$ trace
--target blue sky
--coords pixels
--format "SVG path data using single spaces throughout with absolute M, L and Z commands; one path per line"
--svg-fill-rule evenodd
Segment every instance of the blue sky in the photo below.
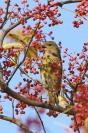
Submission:
M 61 17 L 64 22 L 62 25 L 59 25 L 52 28 L 50 30 L 52 29 L 54 33 L 55 40 L 57 43 L 59 39 L 62 42 L 63 46 L 63 48 L 69 48 L 69 51 L 72 52 L 80 52 L 82 48 L 83 44 L 83 42 L 87 42 L 88 40 L 88 21 L 85 21 L 84 25 L 81 25 L 78 29 L 73 27 L 72 24 L 73 19 L 74 21 L 74 14 L 68 11 L 63 9 L 63 11 L 61 8 L 60 10 L 62 13 L 62 17 Z M 70 121 L 70 119 L 64 115 L 64 117 L 61 113 L 58 118 L 49 117 L 45 115 L 42 118 L 44 122 L 45 128 L 46 126 L 47 133 L 57 133 L 62 132 L 60 133 L 65 133 L 65 131 L 60 124 L 67 125 L 69 125 Z M 19 133 L 17 126 L 8 122 L 7 122 L 0 120 L 0 132 L 7 133 L 7 132 L 12 133 L 12 132 L 15 133 Z M 3 104 L 5 108 L 5 112 L 7 115 L 11 115 L 11 111 L 10 109 L 11 103 L 9 102 L 5 106 L 5 102 L 2 102 L 2 104 Z M 67 5 L 63 7 L 73 10 L 75 7 L 75 3 L 73 7 L 72 3 L 71 5 Z M 27 115 L 26 117 L 30 115 L 30 114 L 33 115 L 32 111 L 27 110 Z M 0 5 L 2 4 L 3 6 L 3 0 L 0 0 Z M 45 32 L 47 31 L 47 28 L 44 28 Z M 14 1 L 16 2 L 20 1 L 18 0 Z M 23 119 L 24 119 L 24 115 L 23 118 L 21 117 Z M 29 0 L 30 2 L 32 1 L 30 0 Z M 31 2 L 30 5 L 32 4 Z M 15 81 L 16 83 L 16 78 Z M 71 131 L 70 133 L 72 133 Z

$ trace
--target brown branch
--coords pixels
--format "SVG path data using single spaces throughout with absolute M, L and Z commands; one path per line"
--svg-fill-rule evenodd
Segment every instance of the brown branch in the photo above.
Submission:
M 25 133 L 34 133 L 30 131 L 29 131 L 28 127 L 23 123 L 19 120 L 18 119 L 9 117 L 4 115 L 0 115 L 0 119 L 7 121 L 8 121 L 15 124 L 21 128 Z
M 7 20 L 8 12 L 10 4 L 10 0 L 7 0 L 7 4 L 5 16 L 3 21 L 0 27 L 0 29 L 2 29 L 4 25 Z
M 55 6 L 59 6 L 62 7 L 64 5 L 69 4 L 78 3 L 82 1 L 80 0 L 65 0 L 67 1 L 59 2 L 53 2 L 55 3 L 51 4 L 51 7 Z
M 66 4 L 78 3 L 82 1 L 80 0 L 69 0 L 61 2 L 62 4 L 62 6 Z
M 2 68 L 0 66 L 0 86 L 2 90 L 1 91 L 6 93 L 10 96 L 17 100 L 18 100 L 28 105 L 29 106 L 31 106 L 36 107 L 34 106 L 38 107 L 42 107 L 43 108 L 52 110 L 57 111 L 61 113 L 64 113 L 70 115 L 73 115 L 74 113 L 73 108 L 69 109 L 69 111 L 66 111 L 66 113 L 65 112 L 65 109 L 64 109 L 58 105 L 58 107 L 52 106 L 46 103 L 41 102 L 28 99 L 14 91 L 10 89 L 6 83 L 4 83 L 2 72 Z M 66 110 L 68 110 L 67 107 Z
M 64 109 L 60 106 L 58 104 L 58 107 L 49 105 L 49 104 L 41 102 L 28 99 L 14 91 L 10 89 L 7 85 L 8 84 L 5 84 L 1 79 L 0 81 L 0 85 L 3 91 L 4 92 L 8 94 L 10 96 L 28 105 L 28 106 L 32 106 L 35 107 L 33 106 L 40 107 L 52 110 L 62 113 L 66 110 Z M 73 115 L 73 110 L 72 109 L 67 112 L 66 113 L 66 114 L 71 115 Z

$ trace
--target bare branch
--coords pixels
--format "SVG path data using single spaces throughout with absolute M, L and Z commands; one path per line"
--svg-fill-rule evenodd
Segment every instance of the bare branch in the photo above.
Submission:
M 15 124 L 21 128 L 21 130 L 22 128 L 24 132 L 27 133 L 31 133 L 33 132 L 29 131 L 28 127 L 19 120 L 18 119 L 9 117 L 4 115 L 0 115 L 0 119 L 7 121 L 8 121 Z

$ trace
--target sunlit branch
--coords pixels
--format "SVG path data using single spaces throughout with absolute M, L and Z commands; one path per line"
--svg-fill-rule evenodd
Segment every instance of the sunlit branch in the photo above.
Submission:
M 4 115 L 0 115 L 0 119 L 13 123 L 20 127 L 24 132 L 25 133 L 34 133 L 30 131 L 29 131 L 28 127 L 19 120 L 18 119 L 9 117 Z

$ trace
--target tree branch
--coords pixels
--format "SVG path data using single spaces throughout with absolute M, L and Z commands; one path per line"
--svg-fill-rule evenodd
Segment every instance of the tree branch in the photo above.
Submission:
M 4 115 L 0 115 L 0 119 L 7 121 L 8 121 L 17 125 L 18 126 L 22 129 L 24 129 L 22 130 L 26 133 L 34 133 L 30 131 L 29 131 L 28 127 L 19 120 L 18 119 L 9 117 Z
M 2 46 L 3 42 L 3 41 L 5 37 L 8 33 L 9 32 L 16 27 L 21 24 L 22 19 L 25 19 L 26 21 L 30 19 L 32 17 L 29 16 L 25 16 L 27 17 L 22 18 L 17 22 L 9 27 L 5 32 L 4 30 L 3 36 L 1 40 L 1 42 L 0 46 Z M 69 4 L 81 2 L 81 0 L 65 0 L 67 1 L 59 2 L 54 2 L 54 3 L 50 5 L 50 7 L 57 6 L 61 7 L 66 4 Z
M 62 4 L 62 6 L 66 4 L 78 3 L 82 1 L 80 0 L 69 0 L 61 2 Z
M 55 3 L 51 4 L 51 7 L 55 6 L 59 6 L 62 7 L 62 6 L 67 4 L 78 3 L 82 1 L 80 0 L 65 0 L 67 1 L 59 2 L 53 2 Z
M 28 99 L 14 91 L 10 89 L 7 85 L 8 84 L 5 84 L 1 79 L 0 81 L 0 85 L 2 89 L 2 91 L 3 91 L 9 95 L 10 96 L 22 102 L 23 102 L 29 106 L 33 106 L 40 107 L 52 110 L 62 113 L 66 110 L 61 107 L 62 106 L 55 107 L 57 106 L 52 106 L 46 103 L 43 103 L 41 102 Z M 72 109 L 67 112 L 66 113 L 66 114 L 71 115 L 73 115 L 73 109 Z

